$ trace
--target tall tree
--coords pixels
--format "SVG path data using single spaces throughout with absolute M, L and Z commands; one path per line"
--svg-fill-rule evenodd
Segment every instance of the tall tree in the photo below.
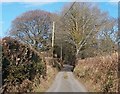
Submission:
M 52 27 L 51 23 L 52 19 L 51 18 L 51 14 L 47 12 L 40 10 L 31 10 L 33 11 L 29 11 L 24 13 L 20 16 L 15 19 L 12 23 L 12 26 L 10 30 L 10 35 L 11 35 L 15 38 L 30 46 L 38 51 L 38 50 L 43 49 L 49 48 L 47 47 L 50 45 L 51 29 L 52 29 L 51 25 Z
M 109 30 L 113 28 L 115 23 L 115 20 L 110 18 L 107 12 L 102 12 L 97 6 L 90 3 L 80 3 L 82 2 L 78 3 L 79 2 L 75 3 L 72 7 L 71 9 L 70 6 L 71 8 L 71 4 L 67 6 L 64 7 L 61 14 L 65 14 L 67 11 L 67 13 L 63 19 L 62 17 L 62 22 L 63 22 L 61 26 L 62 27 L 62 31 L 67 34 L 64 35 L 67 37 L 67 41 L 72 44 L 75 45 L 76 51 L 76 57 L 77 57 L 81 49 L 82 49 L 87 45 L 91 43 L 89 42 L 92 41 L 96 42 L 95 41 L 98 37 L 99 32 L 103 31 L 107 31 L 108 27 L 109 29 Z M 91 42 L 92 43 L 94 42 Z

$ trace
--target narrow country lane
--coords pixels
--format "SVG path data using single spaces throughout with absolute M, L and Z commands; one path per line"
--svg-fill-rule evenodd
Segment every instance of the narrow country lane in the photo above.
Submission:
M 87 91 L 83 85 L 78 81 L 76 80 L 72 72 L 64 71 L 60 72 L 59 72 L 56 77 L 55 80 L 52 85 L 47 91 L 48 92 L 87 92 Z

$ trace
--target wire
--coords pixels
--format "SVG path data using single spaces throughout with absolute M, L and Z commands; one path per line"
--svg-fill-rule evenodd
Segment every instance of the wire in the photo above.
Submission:
M 57 19 L 57 22 L 66 16 L 68 12 L 72 9 L 73 5 L 77 2 L 76 1 L 74 2 L 73 3 L 69 9 L 64 15 L 65 16 L 61 17 L 58 21 Z
M 69 9 L 64 15 L 63 18 L 67 15 L 67 13 L 71 10 L 73 6 L 76 2 L 77 1 L 73 2 L 73 3 Z
M 60 18 L 60 19 L 55 22 L 56 23 L 66 16 L 67 14 L 72 8 L 76 2 L 77 1 L 74 1 L 70 8 L 68 10 L 64 15 L 64 16 Z M 60 25 L 59 27 L 61 27 Z

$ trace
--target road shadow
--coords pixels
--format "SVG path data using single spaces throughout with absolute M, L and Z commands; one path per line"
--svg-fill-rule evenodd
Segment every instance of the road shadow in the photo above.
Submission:
M 66 65 L 68 64 L 62 66 L 64 67 L 60 70 L 62 71 L 69 72 L 73 72 L 74 67 L 70 65 Z

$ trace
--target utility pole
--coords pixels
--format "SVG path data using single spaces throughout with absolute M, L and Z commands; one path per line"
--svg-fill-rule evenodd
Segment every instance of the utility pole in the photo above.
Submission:
M 54 53 L 54 40 L 55 36 L 54 38 L 55 33 L 54 35 L 55 31 L 54 28 L 55 30 L 55 22 L 53 20 L 53 25 L 52 34 L 52 57 L 55 57 L 53 55 L 54 55 L 53 51 Z
M 61 62 L 62 60 L 62 54 L 63 56 L 62 49 L 63 51 L 62 42 L 61 44 Z

